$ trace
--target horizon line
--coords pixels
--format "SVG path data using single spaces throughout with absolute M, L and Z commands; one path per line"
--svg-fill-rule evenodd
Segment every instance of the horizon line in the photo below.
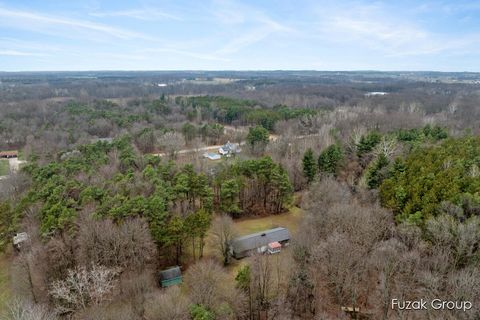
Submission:
M 18 73 L 72 73 L 79 72 L 77 73 L 100 72 L 186 72 L 184 73 L 191 72 L 370 72 L 393 73 L 409 72 L 416 73 L 428 72 L 437 73 L 480 73 L 480 71 L 452 71 L 430 70 L 392 70 L 370 69 L 322 69 L 324 70 L 316 69 L 101 69 L 77 70 L 71 69 L 69 70 L 64 69 L 60 70 L 16 70 L 14 71 L 0 70 L 0 73 L 7 73 L 11 74 Z

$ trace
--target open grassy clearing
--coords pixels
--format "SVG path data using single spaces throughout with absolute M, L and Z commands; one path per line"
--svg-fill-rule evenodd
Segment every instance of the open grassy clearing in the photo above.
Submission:
M 239 235 L 244 235 L 252 233 L 259 232 L 263 230 L 269 229 L 277 227 L 284 227 L 290 230 L 293 235 L 298 231 L 298 227 L 302 216 L 302 210 L 299 208 L 294 206 L 289 209 L 289 211 L 278 215 L 271 215 L 264 217 L 253 217 L 234 220 L 236 229 Z
M 250 217 L 234 220 L 234 224 L 237 234 L 240 236 L 265 230 L 277 227 L 284 227 L 290 230 L 293 236 L 297 233 L 302 216 L 302 210 L 296 206 L 292 206 L 287 212 L 281 214 L 262 217 Z M 204 252 L 204 258 L 211 258 L 221 262 L 222 258 L 218 250 L 215 240 L 210 232 L 207 236 Z M 248 257 L 240 260 L 232 259 L 231 264 L 226 267 L 233 280 L 234 279 L 239 269 L 244 265 L 249 263 L 251 259 Z M 291 249 L 287 248 L 280 253 L 272 256 L 271 260 L 276 262 L 279 258 L 285 261 L 291 259 L 289 250 Z M 192 251 L 188 247 L 187 251 Z
M 5 159 L 0 159 L 0 176 L 8 175 L 10 172 L 9 165 L 9 161 Z

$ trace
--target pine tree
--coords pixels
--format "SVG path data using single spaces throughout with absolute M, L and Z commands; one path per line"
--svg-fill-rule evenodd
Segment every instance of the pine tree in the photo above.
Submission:
M 341 149 L 339 145 L 335 144 L 330 146 L 321 153 L 318 160 L 318 165 L 320 171 L 325 173 L 336 174 L 339 166 L 343 158 L 343 154 Z
M 317 167 L 312 149 L 310 148 L 304 153 L 303 162 L 303 169 L 304 175 L 309 183 L 313 181 L 317 172 Z
M 381 170 L 384 168 L 389 164 L 389 161 L 387 157 L 382 153 L 381 153 L 377 159 L 370 166 L 367 170 L 366 175 L 366 181 L 369 188 L 372 189 L 378 188 L 381 183 L 385 177 L 385 170 Z
M 267 144 L 269 140 L 269 134 L 268 130 L 261 126 L 257 126 L 249 129 L 249 132 L 246 139 L 248 144 L 252 149 L 258 146 L 259 147 L 264 148 Z

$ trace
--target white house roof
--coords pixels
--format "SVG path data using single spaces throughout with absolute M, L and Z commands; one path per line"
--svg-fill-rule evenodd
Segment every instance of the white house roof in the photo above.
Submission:
M 236 153 L 240 152 L 239 144 L 235 143 L 231 143 L 228 141 L 227 143 L 219 148 L 219 152 L 222 154 L 225 154 L 233 152 Z

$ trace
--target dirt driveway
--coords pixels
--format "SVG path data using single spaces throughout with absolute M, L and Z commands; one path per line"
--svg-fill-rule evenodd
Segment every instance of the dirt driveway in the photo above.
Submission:
M 17 159 L 19 158 L 9 158 L 9 162 L 10 170 L 11 173 L 15 172 L 19 170 L 21 164 L 26 163 L 26 161 L 22 160 Z

